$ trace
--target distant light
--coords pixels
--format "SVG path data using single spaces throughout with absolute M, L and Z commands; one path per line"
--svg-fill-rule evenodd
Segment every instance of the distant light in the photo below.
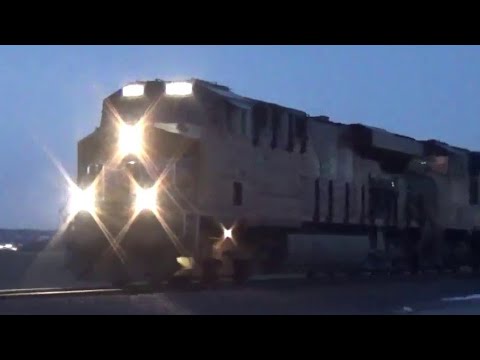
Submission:
M 5 247 L 2 245 L 0 245 L 0 249 L 3 249 Z
M 8 249 L 14 248 L 13 247 L 13 245 L 11 244 L 5 244 L 4 247 Z
M 16 251 L 18 250 L 17 247 L 13 247 L 9 250 Z
M 193 92 L 193 87 L 192 83 L 186 82 L 172 82 L 166 84 L 166 90 L 165 88 L 166 95 L 171 96 L 187 96 L 192 94 Z
M 144 95 L 144 85 L 142 84 L 129 84 L 131 85 L 126 85 L 122 90 L 122 95 L 125 97 L 139 97 Z

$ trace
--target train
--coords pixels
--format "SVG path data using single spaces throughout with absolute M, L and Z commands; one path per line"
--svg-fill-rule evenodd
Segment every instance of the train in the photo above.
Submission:
M 223 85 L 200 79 L 173 81 L 156 79 L 129 83 L 103 99 L 100 124 L 77 144 L 77 179 L 71 187 L 65 234 L 67 266 L 77 279 L 96 277 L 121 285 L 137 279 L 146 279 L 153 284 L 169 281 L 198 279 L 209 284 L 226 277 L 240 283 L 258 274 L 293 272 L 311 277 L 318 273 L 419 271 L 430 269 L 456 271 L 464 265 L 478 271 L 480 263 L 480 216 L 479 195 L 480 153 L 434 140 L 420 140 L 363 124 L 337 122 L 325 115 L 312 116 L 300 110 L 240 95 Z

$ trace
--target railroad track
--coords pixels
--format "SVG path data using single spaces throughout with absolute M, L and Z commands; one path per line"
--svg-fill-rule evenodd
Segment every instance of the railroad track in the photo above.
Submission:
M 168 291 L 173 291 L 177 292 L 186 291 L 190 291 L 209 290 L 217 288 L 226 288 L 231 283 L 226 281 L 221 281 L 213 286 L 207 286 L 203 285 L 199 282 L 193 282 L 187 285 L 173 285 L 166 283 L 153 286 L 146 282 L 142 282 L 129 284 L 122 288 L 96 286 L 88 287 L 71 287 L 67 288 L 57 287 L 9 289 L 0 290 L 0 300 L 27 297 L 57 297 L 80 296 L 122 295 L 134 295 L 160 293 Z
M 276 286 L 280 283 L 286 286 L 311 284 L 316 286 L 337 285 L 343 285 L 363 283 L 402 282 L 418 282 L 454 279 L 473 280 L 478 279 L 480 285 L 480 276 L 468 271 L 439 273 L 430 271 L 417 274 L 402 273 L 396 274 L 378 273 L 376 274 L 370 273 L 350 275 L 340 273 L 333 276 L 321 274 L 312 279 L 307 279 L 305 275 L 298 274 L 285 274 L 256 276 L 249 281 L 245 286 L 262 286 L 266 285 Z M 231 281 L 223 280 L 212 286 L 205 286 L 198 282 L 193 282 L 187 285 L 180 286 L 170 285 L 166 283 L 153 287 L 145 282 L 134 283 L 128 285 L 123 288 L 105 287 L 100 286 L 92 287 L 75 287 L 67 288 L 53 287 L 22 289 L 10 289 L 0 290 L 0 300 L 27 297 L 58 297 L 81 296 L 122 295 L 135 295 L 160 293 L 169 291 L 182 292 L 200 291 L 205 290 L 211 291 L 215 290 L 240 289 L 241 285 L 234 285 Z
M 126 293 L 124 289 L 94 287 L 90 288 L 86 287 L 87 288 L 46 288 L 24 289 L 9 289 L 0 291 L 0 300 L 5 299 L 19 298 L 26 297 L 47 297 L 70 296 L 78 296 L 101 295 L 109 295 Z

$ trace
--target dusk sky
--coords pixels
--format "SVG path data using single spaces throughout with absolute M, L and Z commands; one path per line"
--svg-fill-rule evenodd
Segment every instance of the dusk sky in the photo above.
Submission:
M 360 122 L 419 138 L 436 138 L 458 146 L 480 149 L 480 47 L 474 46 L 191 46 L 1 46 L 0 51 L 0 118 L 4 128 L 0 133 L 0 157 L 2 168 L 0 175 L 0 227 L 54 229 L 59 224 L 59 210 L 65 199 L 65 183 L 43 149 L 45 147 L 64 165 L 73 178 L 76 174 L 76 142 L 99 124 L 102 99 L 129 81 L 160 78 L 175 79 L 196 77 L 225 84 L 236 92 L 251 97 L 274 102 L 303 110 L 312 115 L 327 115 L 339 122 Z

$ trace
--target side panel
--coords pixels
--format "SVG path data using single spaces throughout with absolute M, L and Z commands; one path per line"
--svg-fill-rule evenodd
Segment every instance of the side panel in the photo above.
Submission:
M 429 175 L 435 183 L 438 194 L 436 206 L 433 210 L 438 223 L 443 227 L 449 229 L 470 230 L 472 225 L 472 220 L 468 210 L 470 204 L 469 193 L 468 162 L 468 153 L 459 152 L 451 153 L 447 156 L 433 155 L 429 157 L 427 162 L 429 170 Z
M 260 130 L 258 143 L 254 145 L 252 134 L 245 134 L 236 126 L 216 126 L 225 122 L 226 112 L 222 104 L 217 104 L 211 114 L 212 119 L 219 118 L 215 121 L 211 121 L 202 141 L 203 167 L 202 178 L 203 189 L 199 203 L 205 213 L 218 218 L 224 218 L 231 223 L 241 218 L 247 220 L 250 225 L 256 224 L 286 226 L 299 226 L 302 221 L 310 221 L 314 204 L 305 205 L 304 198 L 313 199 L 314 162 L 309 154 L 300 154 L 298 145 L 293 152 L 288 152 L 285 146 L 271 147 L 273 132 L 267 129 Z M 241 188 L 241 202 L 234 201 L 235 195 Z M 271 122 L 266 121 L 267 125 L 272 126 Z M 247 127 L 253 130 L 253 125 Z M 277 133 L 282 133 L 280 128 Z
M 468 166 L 468 153 L 459 153 L 457 154 L 450 155 L 449 160 L 449 168 L 448 174 L 450 191 L 449 192 L 449 197 L 446 202 L 451 204 L 450 209 L 454 208 L 450 216 L 450 228 L 465 229 L 470 228 L 471 221 L 467 220 L 468 216 L 463 209 L 467 208 L 469 204 L 469 189 Z M 449 207 L 444 204 L 446 211 Z
M 324 235 L 295 234 L 288 236 L 288 251 L 287 266 L 295 268 L 307 268 L 312 270 L 325 271 L 342 271 L 360 269 L 364 264 L 367 258 L 370 248 L 370 243 L 367 236 Z
M 358 223 L 362 223 L 367 224 L 369 215 L 370 207 L 369 177 L 373 177 L 378 176 L 382 174 L 379 164 L 375 161 L 368 159 L 362 158 L 357 155 L 355 158 L 355 177 L 354 181 L 355 185 L 359 190 L 360 194 L 359 198 L 357 199 L 360 210 L 357 217 L 355 218 Z M 362 203 L 362 187 L 363 189 L 363 206 Z
M 318 218 L 320 223 L 353 224 L 361 224 L 367 221 L 369 202 L 368 182 L 369 176 L 375 176 L 382 173 L 378 163 L 372 160 L 361 158 L 343 139 L 344 132 L 346 127 L 337 124 L 312 121 L 310 136 L 311 145 L 318 159 L 319 167 L 319 185 Z M 315 198 L 309 201 L 314 205 Z
M 338 172 L 343 173 L 337 169 L 339 164 L 338 157 L 338 151 L 339 135 L 342 127 L 331 124 L 311 121 L 310 126 L 310 140 L 311 148 L 318 158 L 319 174 L 318 178 L 319 186 L 319 222 L 334 222 L 339 218 L 343 218 L 339 204 L 339 191 Z

